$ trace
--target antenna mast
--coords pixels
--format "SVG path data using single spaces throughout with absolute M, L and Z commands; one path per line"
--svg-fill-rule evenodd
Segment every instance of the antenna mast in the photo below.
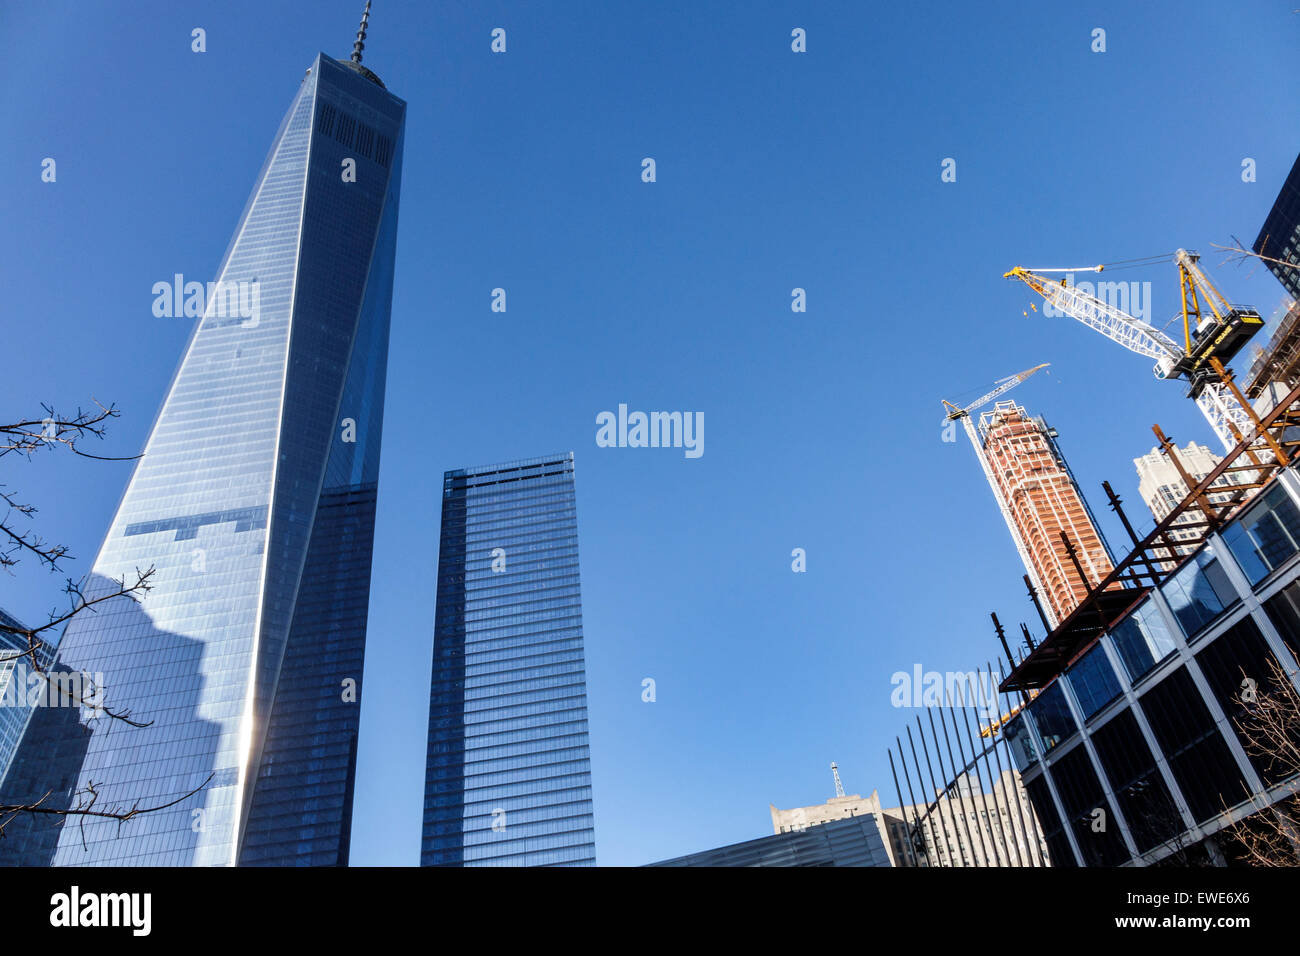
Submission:
M 830 766 L 832 770 L 834 778 L 836 797 L 845 797 L 845 793 L 838 770 L 837 764 L 833 761 Z
M 367 0 L 363 13 L 351 56 L 351 61 L 359 65 L 362 61 L 362 53 L 366 36 L 371 5 L 370 0 Z

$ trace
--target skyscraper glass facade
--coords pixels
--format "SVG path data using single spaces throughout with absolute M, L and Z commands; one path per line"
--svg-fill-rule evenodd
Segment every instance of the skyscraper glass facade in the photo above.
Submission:
M 32 670 L 26 641 L 15 635 L 0 630 L 0 782 L 2 782 L 27 724 L 32 709 L 29 705 L 29 689 L 27 677 Z M 9 627 L 21 629 L 24 625 L 0 609 L 0 623 Z
M 86 596 L 110 593 L 116 580 L 153 567 L 152 590 L 138 603 L 120 597 L 71 620 L 59 647 L 62 665 L 103 675 L 107 703 L 149 725 L 136 728 L 102 716 L 83 724 L 82 756 L 69 784 L 74 792 L 94 780 L 101 805 L 156 806 L 198 791 L 167 810 L 141 815 L 122 828 L 113 819 L 65 828 L 43 858 L 15 857 L 0 843 L 0 862 L 66 865 L 338 864 L 346 862 L 377 481 L 405 108 L 367 69 L 320 54 L 306 73 L 282 123 L 217 275 L 217 289 L 236 288 L 252 310 L 222 308 L 220 295 L 209 299 L 94 565 Z
M 595 865 L 594 823 L 590 774 L 573 455 L 569 454 L 446 472 L 444 480 L 421 863 L 427 866 L 502 866 Z
M 1300 157 L 1298 157 L 1284 182 L 1252 248 L 1254 252 L 1279 261 L 1264 263 L 1294 298 L 1300 299 Z

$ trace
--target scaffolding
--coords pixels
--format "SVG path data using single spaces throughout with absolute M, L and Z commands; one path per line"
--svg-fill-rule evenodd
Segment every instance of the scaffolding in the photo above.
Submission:
M 1300 385 L 1300 303 L 1293 303 L 1282 319 L 1265 349 L 1257 349 L 1247 375 L 1246 395 L 1253 400 L 1259 399 L 1273 382 L 1282 383 L 1287 390 Z

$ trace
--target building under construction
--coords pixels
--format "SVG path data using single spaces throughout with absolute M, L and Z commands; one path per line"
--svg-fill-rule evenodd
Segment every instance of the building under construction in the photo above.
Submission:
M 1300 384 L 1300 302 L 1293 302 L 1276 327 L 1267 346 L 1256 350 L 1249 368 L 1245 393 L 1251 400 L 1257 412 L 1267 412 L 1276 401 L 1269 402 L 1267 393 L 1270 387 L 1279 385 L 1288 391 Z M 1266 405 L 1261 408 L 1260 399 L 1265 399 Z
M 1014 533 L 1019 536 L 1030 575 L 1052 619 L 1063 620 L 1113 568 L 1113 562 L 1103 537 L 1057 443 L 1057 432 L 1041 417 L 1032 417 L 1015 401 L 1002 401 L 980 416 L 978 431 L 996 494 L 1005 504 Z
M 1300 393 L 1300 386 L 1283 396 L 1217 464 L 1143 537 L 1139 537 L 1108 485 L 1112 506 L 1131 539 L 1132 549 L 1071 613 L 1013 664 L 998 691 L 1023 695 L 1023 709 L 998 731 L 1009 742 L 1055 865 L 1237 864 L 1294 865 L 1300 860 L 1290 821 L 1300 820 L 1300 762 L 1294 761 L 1296 727 L 1285 714 L 1300 712 L 1300 477 L 1293 463 L 1300 453 Z M 1223 502 L 1210 500 L 1210 489 L 1229 473 L 1244 479 Z M 1188 472 L 1176 447 L 1155 427 L 1161 449 L 1178 472 Z M 1195 531 L 1194 538 L 1172 537 L 1174 529 Z
M 1189 476 L 1193 485 L 1205 477 L 1223 460 L 1204 445 L 1193 442 L 1176 451 L 1182 469 L 1175 466 L 1170 457 L 1157 448 L 1134 460 L 1139 479 L 1139 493 L 1157 522 L 1169 515 L 1192 491 L 1187 482 Z M 1199 530 L 1204 524 L 1204 515 L 1198 508 L 1181 513 L 1168 530 L 1170 540 L 1189 542 L 1175 547 L 1178 558 L 1185 557 L 1197 548 L 1203 537 Z M 1225 473 L 1215 480 L 1211 488 L 1232 489 L 1246 479 L 1237 473 Z M 1210 502 L 1221 507 L 1230 502 L 1234 494 L 1233 490 L 1207 491 Z M 1172 559 L 1164 564 L 1166 570 L 1171 569 L 1177 561 Z

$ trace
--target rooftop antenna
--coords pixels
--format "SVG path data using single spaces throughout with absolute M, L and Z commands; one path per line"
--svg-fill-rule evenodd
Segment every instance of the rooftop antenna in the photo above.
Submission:
M 846 795 L 843 787 L 836 762 L 832 762 L 830 766 L 833 773 L 835 785 L 836 797 L 842 798 Z
M 364 48 L 370 10 L 371 4 L 370 0 L 367 0 L 360 23 L 359 29 L 357 33 L 353 51 L 351 55 L 351 61 L 359 65 L 362 61 L 362 52 Z

